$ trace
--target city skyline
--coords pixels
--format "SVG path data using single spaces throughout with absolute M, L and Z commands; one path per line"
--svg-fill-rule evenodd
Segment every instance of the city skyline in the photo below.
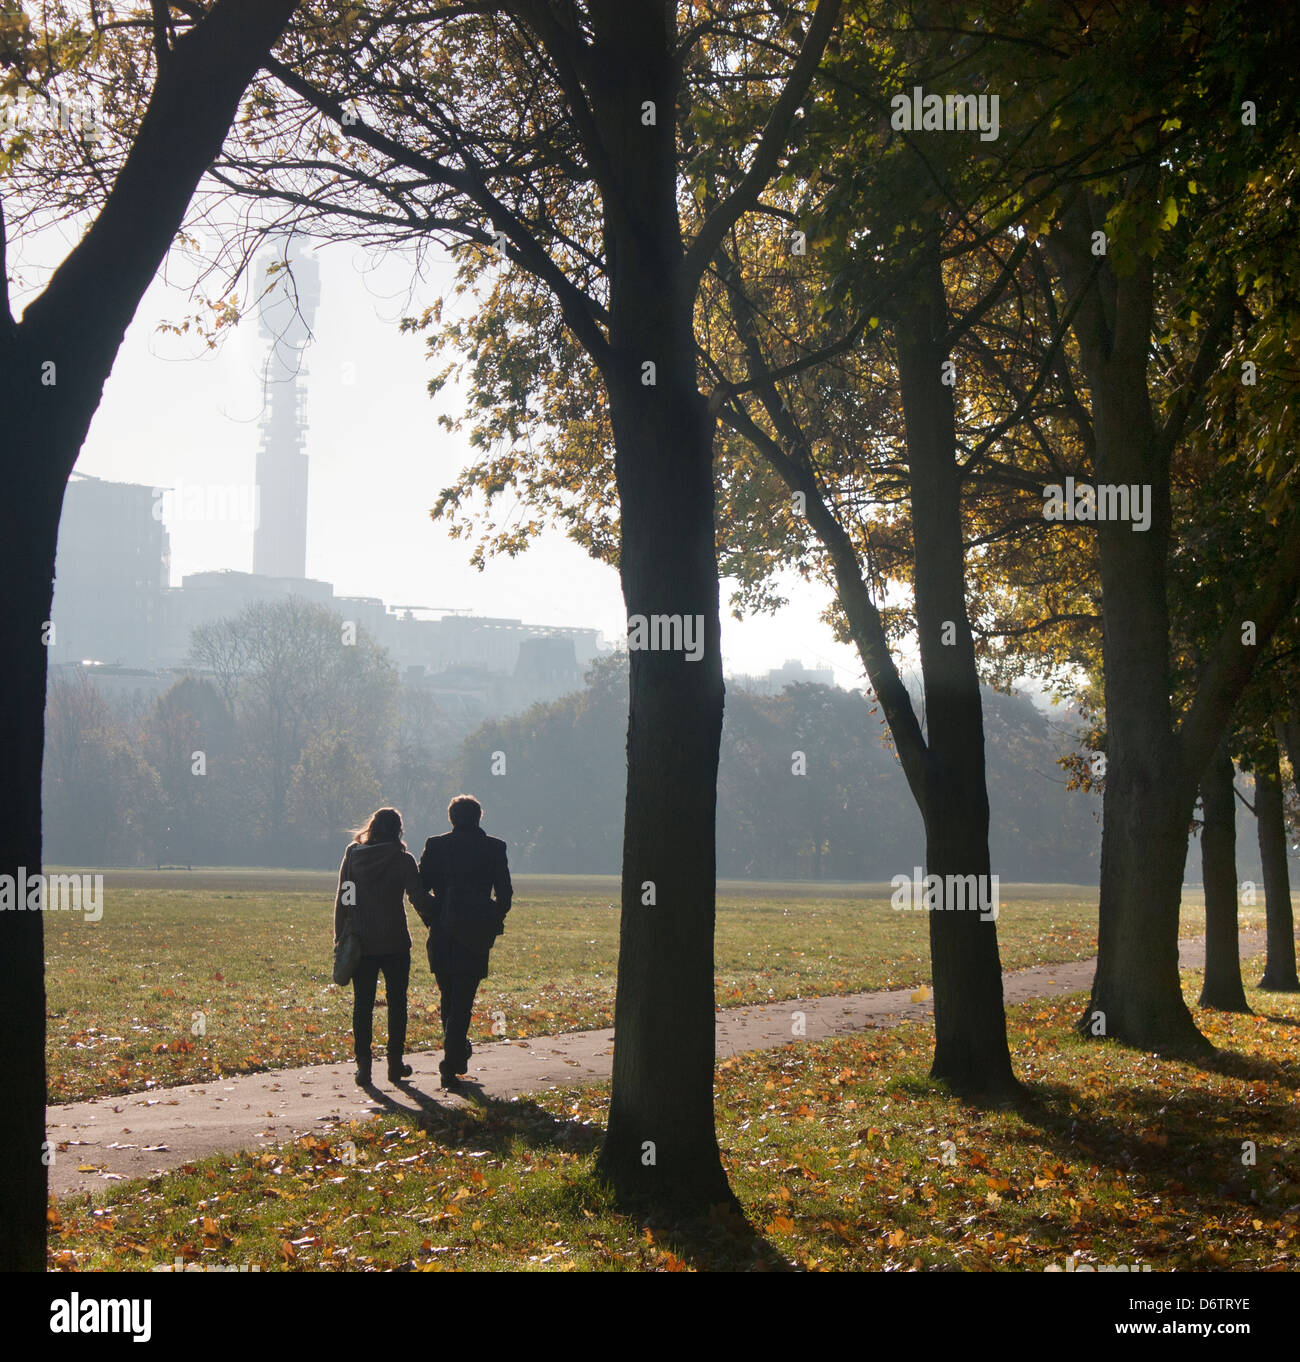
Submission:
M 596 562 L 558 531 L 547 528 L 518 559 L 492 559 L 481 574 L 469 564 L 468 544 L 429 519 L 428 510 L 467 459 L 461 439 L 442 431 L 435 418 L 467 400 L 453 383 L 433 402 L 425 389 L 435 366 L 425 357 L 423 338 L 400 335 L 397 322 L 451 289 L 451 267 L 441 255 L 425 260 L 420 280 L 411 261 L 394 254 L 375 260 L 343 246 L 308 250 L 320 269 L 320 305 L 303 373 L 309 476 L 306 534 L 306 578 L 333 582 L 337 594 L 527 620 L 562 627 L 594 627 L 612 645 L 625 635 L 626 618 L 616 570 Z M 190 331 L 159 330 L 195 312 L 193 256 L 175 248 L 133 320 L 77 466 L 81 474 L 158 488 L 170 544 L 170 585 L 192 573 L 252 568 L 254 532 L 249 515 L 228 499 L 222 514 L 194 513 L 197 499 L 212 503 L 212 489 L 254 488 L 268 348 L 243 281 L 244 315 L 210 348 Z M 791 603 L 775 615 L 734 620 L 727 609 L 728 583 L 723 583 L 723 655 L 728 672 L 759 676 L 797 657 L 810 669 L 832 669 L 837 685 L 855 687 L 865 683 L 858 657 L 819 618 L 831 595 L 790 575 L 787 593 Z M 56 259 L 64 245 L 55 230 L 24 243 L 23 264 L 33 282 L 45 253 Z

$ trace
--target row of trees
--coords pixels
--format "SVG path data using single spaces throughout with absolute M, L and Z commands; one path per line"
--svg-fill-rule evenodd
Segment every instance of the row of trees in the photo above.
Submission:
M 640 649 L 631 655 L 614 1093 L 601 1167 L 620 1191 L 693 1206 L 730 1198 L 712 1127 L 714 828 L 722 712 L 718 558 L 761 601 L 773 567 L 793 561 L 835 587 L 837 627 L 857 645 L 924 823 L 930 872 L 983 875 L 991 870 L 980 668 L 1085 667 L 1098 689 L 1105 758 L 1100 960 L 1089 1014 L 1105 1013 L 1107 1035 L 1152 1049 L 1207 1049 L 1178 988 L 1177 917 L 1189 823 L 1203 772 L 1294 606 L 1300 575 L 1292 480 L 1295 157 L 1295 74 L 1281 63 L 1285 13 L 1225 0 L 1210 14 L 1152 3 L 1118 7 L 920 0 L 906 10 L 872 0 L 734 4 L 719 0 L 506 0 L 405 7 L 300 6 L 271 57 L 291 4 L 170 4 L 86 36 L 55 8 L 52 34 L 20 28 L 18 68 L 32 84 L 65 67 L 112 83 L 109 143 L 71 148 L 58 176 L 20 158 L 16 182 L 31 212 L 103 205 L 89 234 L 5 338 L 6 466 L 34 484 L 4 541 L 19 682 L 2 738 L 19 759 L 5 861 L 39 863 L 41 646 L 61 491 L 125 326 L 259 63 L 267 70 L 215 169 L 219 185 L 327 236 L 455 245 L 483 306 L 450 330 L 433 313 L 434 342 L 459 348 L 473 378 L 472 438 L 485 452 L 439 506 L 451 517 L 512 487 L 538 515 L 488 545 L 516 552 L 530 525 L 552 515 L 619 568 L 629 615 L 698 615 L 705 623 L 704 658 Z M 1007 1047 L 995 924 L 958 912 L 931 913 L 937 1076 L 971 1095 L 1018 1091 Z M 1042 491 L 1069 478 L 1147 490 L 1150 527 L 1044 523 Z M 918 88 L 1001 98 L 1000 138 L 890 117 L 895 95 Z M 37 1017 L 40 924 L 5 922 L 22 987 L 5 998 L 8 1035 Z M 11 1061 L 16 1114 L 1 1133 L 15 1149 L 34 1138 L 38 1045 Z M 12 1191 L 17 1258 L 29 1262 L 40 1232 L 30 1184 Z M 895 657 L 907 632 L 920 644 L 926 725 L 918 718 Z M 1249 547 L 1225 573 L 1216 507 Z M 653 914 L 640 906 L 644 880 L 659 885 Z M 1274 721 L 1288 720 L 1286 690 L 1269 700 Z M 1177 594 L 1181 561 L 1198 605 Z
M 382 802 L 402 807 L 414 836 L 440 828 L 447 796 L 465 787 L 487 799 L 495 832 L 508 838 L 517 867 L 544 872 L 610 872 L 619 860 L 620 735 L 626 718 L 627 654 L 598 661 L 583 691 L 465 734 L 465 724 L 442 711 L 429 691 L 398 684 L 397 669 L 363 632 L 346 644 L 342 619 L 327 609 L 293 598 L 260 605 L 196 631 L 191 648 L 194 670 L 150 703 L 111 697 L 84 668 L 51 679 L 46 715 L 44 814 L 49 859 L 59 864 L 330 866 L 350 828 Z M 897 763 L 882 741 L 862 695 L 802 684 L 770 697 L 733 691 L 728 699 L 719 776 L 718 850 L 720 874 L 742 878 L 880 880 L 911 872 L 925 852 Z M 1086 882 L 1095 876 L 1098 824 L 1089 799 L 1071 796 L 1057 767 L 1070 736 L 1055 736 L 1030 703 L 987 691 L 990 783 L 997 816 L 998 864 L 1003 878 Z
M 1083 668 L 1097 688 L 1105 808 L 1099 970 L 1082 1028 L 1158 1050 L 1207 1050 L 1178 987 L 1177 923 L 1188 836 L 1203 771 L 1293 610 L 1300 573 L 1300 535 L 1291 494 L 1294 371 L 1283 338 L 1292 335 L 1295 143 L 1288 118 L 1295 82 L 1271 57 L 1279 32 L 1247 5 L 1223 4 L 1203 23 L 1152 5 L 1087 15 L 1019 4 L 912 6 L 901 29 L 891 5 L 846 5 L 797 133 L 757 212 L 710 231 L 735 184 L 753 181 L 749 147 L 690 136 L 725 123 L 714 104 L 702 115 L 685 71 L 683 169 L 696 236 L 686 263 L 709 257 L 693 292 L 697 379 L 719 421 L 722 561 L 742 582 L 741 600 L 763 600 L 774 567 L 794 563 L 835 587 L 837 625 L 858 646 L 925 822 L 930 871 L 988 874 L 989 818 L 979 677 L 1038 668 L 1061 677 Z M 623 564 L 630 504 L 621 474 L 620 399 L 551 286 L 467 247 L 463 280 L 487 301 L 467 322 L 428 317 L 434 349 L 455 351 L 480 400 L 463 422 L 484 452 L 437 508 L 464 526 L 472 492 L 491 499 L 507 486 L 562 524 L 589 517 L 574 533 L 594 551 Z M 972 1093 L 1012 1093 L 995 930 L 952 912 L 931 916 L 936 1008 L 935 1074 Z M 896 90 L 975 90 L 1015 108 L 1014 135 L 988 144 L 970 132 L 887 117 Z M 1070 481 L 1129 488 L 1150 510 L 1144 520 L 1045 523 L 1044 495 Z M 894 661 L 901 633 L 918 638 L 924 676 L 924 731 Z M 726 108 L 757 116 L 771 79 L 729 86 Z M 487 519 L 480 552 L 518 548 Z M 824 7 L 782 16 L 810 36 Z M 1285 720 L 1291 691 L 1273 691 L 1268 720 Z M 905 606 L 887 584 L 910 586 Z

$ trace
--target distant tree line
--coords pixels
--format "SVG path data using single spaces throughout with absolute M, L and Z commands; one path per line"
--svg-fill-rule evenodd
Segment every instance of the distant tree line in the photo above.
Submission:
M 399 685 L 397 669 L 383 648 L 325 608 L 294 598 L 251 605 L 239 615 L 195 630 L 191 644 L 192 669 L 149 705 L 111 697 L 84 671 L 53 678 L 48 691 L 43 800 L 48 857 L 53 863 L 324 866 L 336 861 L 348 831 L 383 802 L 395 803 L 425 822 L 443 797 L 440 770 L 467 727 L 445 713 L 427 692 Z
M 83 865 L 333 865 L 350 830 L 382 803 L 399 807 L 415 840 L 442 829 L 450 795 L 469 789 L 483 801 L 494 832 L 510 840 L 515 867 L 540 873 L 618 873 L 625 771 L 620 736 L 626 721 L 627 655 L 598 659 L 583 690 L 473 730 L 418 687 L 402 685 L 387 652 L 328 609 L 293 598 L 259 605 L 194 631 L 191 670 L 152 702 L 109 695 L 86 670 L 57 675 L 49 685 L 43 798 L 50 862 Z M 879 881 L 924 865 L 924 831 L 876 707 L 862 693 L 797 683 L 775 696 L 728 690 L 718 785 L 718 874 L 741 879 Z M 1097 793 L 1075 777 L 1089 733 L 1055 724 L 1024 698 L 987 689 L 983 691 L 994 869 L 1004 881 L 1095 883 L 1100 833 Z M 1259 879 L 1262 871 L 1242 835 L 1239 873 Z M 1236 818 L 1254 822 L 1243 799 Z
M 719 778 L 718 873 L 726 878 L 882 880 L 924 864 L 924 830 L 877 712 L 861 693 L 801 683 L 769 697 L 730 687 L 727 693 Z M 488 823 L 512 843 L 512 864 L 541 873 L 618 872 L 624 772 L 620 740 L 626 720 L 626 656 L 598 661 L 585 691 L 482 726 L 465 741 L 449 773 L 449 784 L 472 789 L 484 803 Z M 1027 699 L 985 691 L 994 868 L 1004 879 L 1095 883 L 1100 833 L 1095 796 L 1069 792 L 1057 760 L 1068 746 Z

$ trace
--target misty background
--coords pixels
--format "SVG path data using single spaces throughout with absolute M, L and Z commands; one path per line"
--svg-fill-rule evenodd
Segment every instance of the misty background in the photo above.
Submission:
M 465 397 L 453 384 L 431 399 L 425 387 L 433 370 L 421 337 L 401 334 L 397 323 L 451 288 L 447 261 L 297 246 L 295 273 L 320 279 L 311 305 L 258 322 L 297 283 L 255 267 L 260 304 L 242 287 L 243 316 L 211 345 L 186 320 L 219 294 L 180 247 L 147 295 L 125 343 L 69 489 L 60 539 L 47 719 L 44 809 L 50 859 L 67 864 L 334 866 L 350 830 L 384 802 L 403 809 L 412 842 L 443 829 L 448 797 L 472 789 L 521 871 L 617 873 L 620 858 L 626 702 L 625 616 L 616 573 L 554 531 L 542 532 L 520 559 L 493 558 L 481 573 L 428 510 L 464 462 L 464 452 L 435 419 Z M 719 874 L 732 878 L 881 880 L 924 863 L 924 831 L 856 656 L 822 620 L 831 593 L 791 575 L 781 585 L 787 603 L 772 614 L 722 619 L 728 694 L 719 786 Z M 1079 748 L 1080 716 L 1037 695 L 984 692 L 994 868 L 1005 880 L 1096 882 L 1101 801 L 1068 785 L 1058 760 Z M 301 567 L 282 577 L 253 572 L 257 533 L 276 550 L 281 534 L 267 472 L 292 444 L 304 458 Z M 25 243 L 19 274 L 30 289 L 67 247 L 56 231 Z M 1258 874 L 1252 818 L 1240 828 L 1241 874 Z M 351 629 L 353 647 L 337 648 L 340 629 Z

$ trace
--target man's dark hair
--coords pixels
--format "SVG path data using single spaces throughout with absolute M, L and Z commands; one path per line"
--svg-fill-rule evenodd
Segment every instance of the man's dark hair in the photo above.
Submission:
M 478 800 L 470 795 L 462 794 L 457 796 L 449 803 L 447 811 L 449 820 L 454 828 L 474 828 L 479 825 L 482 815 L 482 808 Z

